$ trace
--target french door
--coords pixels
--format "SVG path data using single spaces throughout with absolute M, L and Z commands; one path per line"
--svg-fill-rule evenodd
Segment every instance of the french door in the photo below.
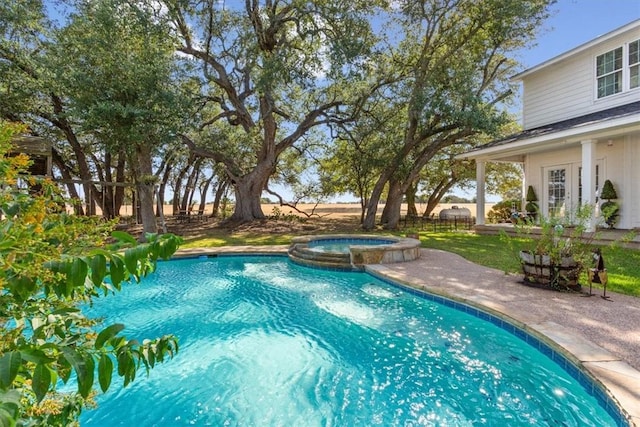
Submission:
M 548 217 L 570 217 L 579 208 L 583 201 L 583 192 L 581 176 L 582 168 L 580 163 L 565 164 L 550 166 L 543 169 L 543 186 L 544 191 L 543 210 Z M 600 185 L 601 162 L 599 160 L 596 164 L 595 182 L 597 191 Z M 591 198 L 592 201 L 597 201 L 597 199 Z

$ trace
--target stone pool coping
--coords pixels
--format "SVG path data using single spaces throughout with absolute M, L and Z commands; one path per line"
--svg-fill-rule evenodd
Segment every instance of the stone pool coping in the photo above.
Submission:
M 474 264 L 455 254 L 432 249 L 421 249 L 421 259 L 403 263 L 367 266 L 366 271 L 392 281 L 470 305 L 505 319 L 551 344 L 559 352 L 565 354 L 605 388 L 609 394 L 630 417 L 631 425 L 640 427 L 640 334 L 640 299 L 608 292 L 612 301 L 606 301 L 598 297 L 584 298 L 577 294 L 556 292 L 524 286 L 518 283 L 519 276 L 505 274 L 501 271 Z M 287 255 L 288 245 L 268 246 L 241 246 L 210 248 L 180 249 L 175 257 L 189 257 L 220 254 L 258 254 Z
M 359 244 L 349 245 L 351 264 L 357 268 L 361 268 L 367 265 L 376 264 L 386 264 L 413 261 L 420 257 L 420 241 L 416 239 L 394 236 L 375 235 L 365 234 L 329 234 L 327 235 L 309 235 L 297 236 L 292 239 L 291 247 L 296 245 L 301 246 L 307 245 L 313 241 L 366 240 L 387 241 L 391 240 L 393 242 L 373 245 Z

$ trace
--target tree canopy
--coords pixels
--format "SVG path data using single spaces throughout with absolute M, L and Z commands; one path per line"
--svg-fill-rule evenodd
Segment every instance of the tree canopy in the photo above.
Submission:
M 27 124 L 32 132 L 53 140 L 56 172 L 73 198 L 83 197 L 70 182 L 81 183 L 86 202 L 77 206 L 77 212 L 94 214 L 97 203 L 106 217 L 116 217 L 126 195 L 121 183 L 135 184 L 146 232 L 156 230 L 153 199 L 165 200 L 165 191 L 176 190 L 174 208 L 183 210 L 197 188 L 214 189 L 218 201 L 230 187 L 234 196 L 234 220 L 245 221 L 265 217 L 259 202 L 273 180 L 308 189 L 300 193 L 322 195 L 347 190 L 359 195 L 364 208 L 363 227 L 374 228 L 379 200 L 386 199 L 381 221 L 391 229 L 397 225 L 402 200 L 420 180 L 421 176 L 449 154 L 496 136 L 511 119 L 504 108 L 512 93 L 508 78 L 518 69 L 510 54 L 529 43 L 554 0 L 478 1 L 467 0 L 377 1 L 372 2 L 335 0 L 308 1 L 250 0 L 239 2 L 93 0 L 82 2 L 66 1 L 56 10 L 58 22 L 52 22 L 53 6 L 23 1 L 0 5 L 3 38 L 0 42 L 0 115 Z M 311 161 L 319 174 L 318 182 L 302 184 Z M 463 186 L 463 172 L 452 179 Z

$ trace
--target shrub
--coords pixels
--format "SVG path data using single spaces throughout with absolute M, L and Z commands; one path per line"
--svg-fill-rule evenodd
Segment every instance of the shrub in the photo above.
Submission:
M 0 324 L 0 425 L 75 426 L 83 407 L 91 402 L 96 377 L 102 391 L 109 389 L 114 371 L 123 378 L 125 386 L 133 380 L 139 367 L 144 366 L 147 371 L 156 364 L 171 357 L 179 350 L 176 338 L 169 335 L 139 343 L 119 334 L 125 325 L 115 324 L 102 328 L 100 320 L 85 317 L 79 304 L 90 304 L 93 298 L 114 293 L 126 282 L 139 281 L 154 269 L 157 258 L 169 258 L 177 248 L 180 239 L 173 235 L 158 236 L 149 234 L 147 243 L 139 244 L 131 235 L 121 232 L 112 232 L 114 223 L 92 218 L 69 215 L 59 208 L 64 202 L 52 181 L 24 178 L 39 189 L 37 194 L 19 190 L 15 185 L 19 176 L 26 172 L 29 162 L 27 156 L 9 156 L 12 135 L 25 130 L 16 125 L 0 122 L 0 181 L 4 184 L 0 189 Z M 58 381 L 67 382 L 74 372 L 78 391 L 64 394 L 54 391 Z M 107 241 L 116 241 L 108 246 Z
M 488 221 L 491 223 L 500 223 L 510 221 L 514 209 L 520 203 L 516 200 L 504 200 L 500 202 L 495 204 L 492 208 L 487 214 Z
M 613 185 L 611 181 L 607 179 L 604 183 L 603 186 L 600 197 L 607 201 L 601 204 L 601 213 L 604 219 L 606 224 L 611 228 L 613 228 L 618 219 L 619 213 L 619 206 L 616 202 L 612 202 L 613 199 L 617 199 L 617 194 Z
M 527 190 L 526 199 L 527 203 L 526 204 L 525 209 L 528 214 L 533 216 L 537 216 L 539 208 L 536 202 L 538 201 L 537 197 L 534 190 L 533 186 L 529 185 Z

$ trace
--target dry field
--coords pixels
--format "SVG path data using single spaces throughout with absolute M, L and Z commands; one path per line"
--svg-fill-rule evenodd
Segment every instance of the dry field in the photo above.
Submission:
M 173 215 L 171 206 L 165 206 L 165 214 L 167 231 L 186 237 L 197 237 L 209 234 L 215 229 L 219 232 L 224 229 L 229 233 L 244 233 L 274 235 L 279 234 L 347 233 L 354 232 L 362 232 L 359 221 L 361 209 L 358 203 L 332 203 L 330 204 L 299 204 L 295 207 L 304 213 L 299 212 L 290 207 L 276 204 L 264 204 L 261 209 L 269 219 L 241 224 L 227 224 L 217 219 L 209 218 L 205 221 L 190 220 L 192 221 L 179 220 Z M 448 209 L 455 205 L 461 208 L 468 208 L 474 217 L 476 213 L 475 204 L 446 204 L 442 203 L 433 211 L 436 215 L 443 209 Z M 207 205 L 204 218 L 211 214 L 211 205 Z M 301 218 L 301 221 L 291 221 L 290 215 L 295 215 Z M 133 226 L 129 230 L 135 233 L 138 227 Z M 402 215 L 406 213 L 406 205 L 402 206 Z M 419 213 L 425 206 L 417 205 Z M 378 215 L 382 212 L 383 206 L 381 205 L 378 210 Z M 490 209 L 493 204 L 488 204 L 486 210 Z

